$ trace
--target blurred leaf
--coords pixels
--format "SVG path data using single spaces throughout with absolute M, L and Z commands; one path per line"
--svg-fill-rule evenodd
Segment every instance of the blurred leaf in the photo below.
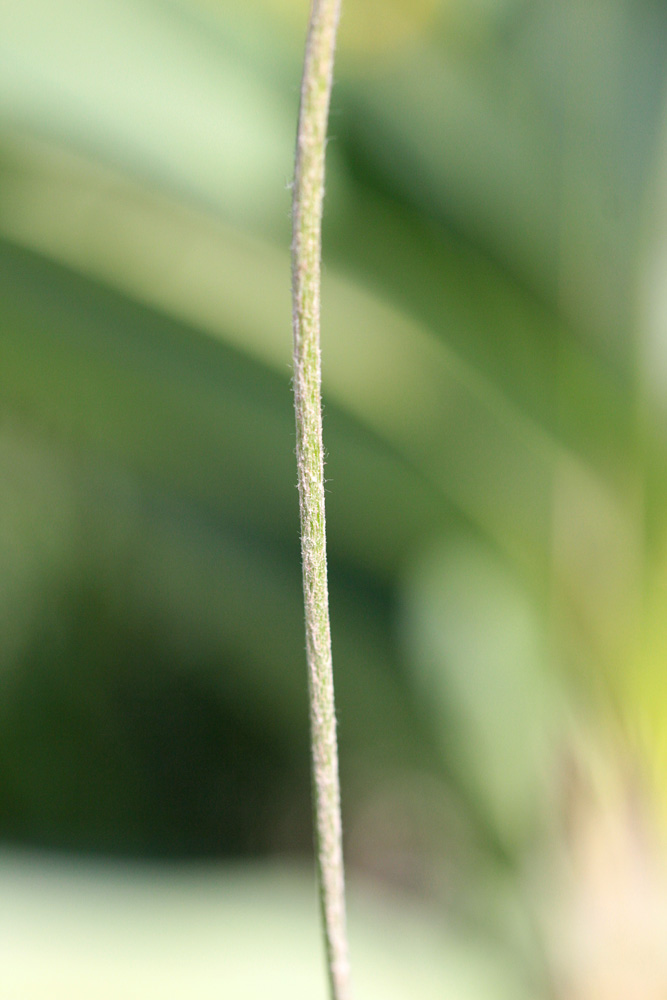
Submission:
M 514 850 L 524 846 L 544 808 L 553 739 L 559 727 L 560 694 L 547 665 L 545 639 L 536 609 L 506 567 L 491 552 L 474 542 L 462 538 L 432 549 L 413 565 L 405 587 L 405 634 L 408 655 L 420 695 L 430 707 L 432 721 L 449 767 L 470 787 L 504 844 Z
M 154 0 L 101 0 L 93 7 L 78 0 L 65 0 L 56 7 L 47 0 L 31 0 L 23 4 L 3 3 L 0 7 L 0 116 L 15 127 L 52 138 L 164 188 L 181 193 L 234 220 L 287 233 L 287 197 L 284 186 L 290 176 L 295 125 L 292 94 L 280 94 L 247 69 L 240 54 L 233 51 L 221 29 L 216 37 L 214 25 L 194 23 L 179 6 Z
M 542 545 L 547 524 L 550 471 L 555 444 L 492 384 L 463 362 L 426 329 L 354 283 L 328 273 L 324 296 L 327 363 L 324 379 L 325 396 L 362 423 L 467 516 L 489 531 L 518 558 L 530 564 Z M 108 283 L 149 305 L 215 335 L 283 373 L 289 365 L 288 254 L 148 194 L 117 178 L 113 185 L 86 163 L 57 156 L 53 165 L 39 157 L 30 168 L 6 174 L 0 208 L 0 226 L 12 237 Z

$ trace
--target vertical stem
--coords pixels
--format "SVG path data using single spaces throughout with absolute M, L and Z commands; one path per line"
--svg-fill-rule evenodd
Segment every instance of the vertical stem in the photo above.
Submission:
M 293 203 L 292 279 L 293 283 L 294 382 L 298 476 L 306 637 L 309 682 L 315 831 L 320 894 L 332 1000 L 349 999 L 349 969 L 345 909 L 340 802 L 327 580 L 321 402 L 320 315 L 321 230 L 326 134 L 331 89 L 335 39 L 341 0 L 313 0 L 306 46 L 298 126 Z

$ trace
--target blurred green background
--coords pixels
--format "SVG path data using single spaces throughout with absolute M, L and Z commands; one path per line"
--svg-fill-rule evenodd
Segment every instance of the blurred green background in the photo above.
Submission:
M 323 356 L 330 586 L 352 936 L 359 997 L 564 998 L 664 997 L 667 990 L 667 895 L 662 880 L 667 832 L 667 103 L 667 9 L 661 0 L 345 0 L 331 117 L 324 233 Z M 0 897 L 3 901 L 3 997 L 41 997 L 324 997 L 311 857 L 307 710 L 290 367 L 290 182 L 307 3 L 301 0 L 0 0 Z

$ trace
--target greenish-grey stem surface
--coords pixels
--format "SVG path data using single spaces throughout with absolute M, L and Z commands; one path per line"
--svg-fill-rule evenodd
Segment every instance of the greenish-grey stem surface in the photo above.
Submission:
M 332 1000 L 346 1000 L 350 997 L 336 728 L 328 599 L 321 403 L 320 318 L 321 223 L 323 198 L 326 136 L 340 0 L 313 0 L 308 32 L 300 103 L 293 198 L 293 241 L 292 245 L 295 411 L 307 657 L 308 662 L 316 845 L 320 892 Z

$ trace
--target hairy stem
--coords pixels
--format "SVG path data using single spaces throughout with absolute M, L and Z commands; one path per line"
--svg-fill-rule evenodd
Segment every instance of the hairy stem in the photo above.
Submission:
M 345 909 L 339 781 L 327 580 L 322 428 L 320 388 L 320 288 L 321 230 L 326 136 L 337 24 L 341 0 L 312 0 L 301 91 L 293 197 L 292 279 L 293 283 L 294 371 L 297 455 L 306 636 L 309 681 L 315 832 L 320 894 L 332 1000 L 346 1000 L 349 996 L 349 969 Z

